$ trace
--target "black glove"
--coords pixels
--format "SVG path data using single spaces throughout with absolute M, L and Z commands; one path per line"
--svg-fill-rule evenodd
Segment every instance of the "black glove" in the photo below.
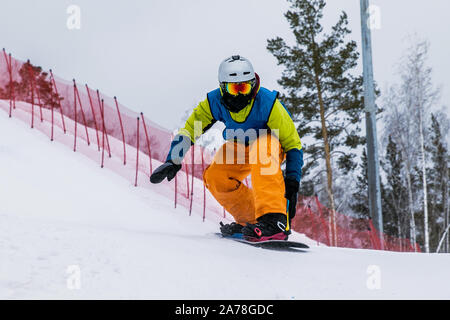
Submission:
M 289 202 L 289 208 L 288 210 L 289 214 L 289 218 L 291 221 L 294 217 L 296 213 L 297 195 L 298 195 L 299 187 L 299 182 L 293 177 L 288 177 L 290 176 L 286 177 L 285 178 L 285 198 L 290 201 Z
M 167 176 L 167 180 L 170 181 L 174 178 L 177 173 L 181 168 L 181 164 L 175 164 L 171 161 L 169 160 L 157 168 L 152 174 L 150 178 L 150 181 L 155 184 L 162 182 Z

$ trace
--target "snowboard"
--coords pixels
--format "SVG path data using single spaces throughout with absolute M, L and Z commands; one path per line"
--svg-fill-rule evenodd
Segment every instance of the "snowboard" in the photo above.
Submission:
M 225 239 L 231 240 L 249 245 L 260 248 L 281 251 L 305 251 L 305 249 L 309 249 L 309 246 L 303 243 L 294 241 L 284 240 L 271 240 L 256 242 L 246 240 L 241 236 L 223 236 L 220 232 L 215 234 Z

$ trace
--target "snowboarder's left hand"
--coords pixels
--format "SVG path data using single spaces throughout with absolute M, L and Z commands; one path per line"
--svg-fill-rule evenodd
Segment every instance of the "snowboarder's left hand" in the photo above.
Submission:
M 289 202 L 289 217 L 292 221 L 296 213 L 297 196 L 299 189 L 299 182 L 293 177 L 288 177 L 290 176 L 286 177 L 285 178 L 285 198 L 290 201 Z
M 167 180 L 170 181 L 174 178 L 177 173 L 181 168 L 181 164 L 176 164 L 169 160 L 157 168 L 153 173 L 150 178 L 151 183 L 158 183 L 162 182 L 167 176 Z

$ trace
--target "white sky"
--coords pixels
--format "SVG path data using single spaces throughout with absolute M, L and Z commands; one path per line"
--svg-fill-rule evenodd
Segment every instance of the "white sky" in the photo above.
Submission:
M 282 68 L 276 65 L 276 60 L 266 49 L 267 39 L 279 36 L 288 40 L 293 38 L 284 15 L 288 7 L 286 0 L 195 0 L 190 1 L 172 0 L 125 1 L 87 0 L 59 1 L 45 0 L 35 1 L 16 0 L 2 2 L 0 10 L 0 47 L 4 47 L 16 57 L 23 60 L 28 59 L 46 69 L 52 68 L 55 74 L 68 80 L 73 78 L 118 99 L 131 109 L 144 112 L 146 116 L 172 130 L 178 125 L 186 110 L 193 107 L 204 98 L 207 91 L 217 88 L 217 69 L 221 60 L 230 55 L 238 53 L 250 59 L 262 80 L 262 85 L 271 89 L 281 89 L 275 81 L 280 77 Z M 389 82 L 395 81 L 395 66 L 406 46 L 405 38 L 414 32 L 430 41 L 430 64 L 434 71 L 435 84 L 442 86 L 442 103 L 448 106 L 450 97 L 450 40 L 450 0 L 370 0 L 371 4 L 379 6 L 381 13 L 381 29 L 372 31 L 375 78 L 382 89 Z M 324 21 L 325 29 L 336 22 L 341 9 L 347 12 L 353 32 L 351 38 L 360 43 L 360 13 L 358 0 L 329 0 L 325 12 Z M 68 5 L 77 4 L 81 10 L 81 30 L 69 30 L 66 25 Z

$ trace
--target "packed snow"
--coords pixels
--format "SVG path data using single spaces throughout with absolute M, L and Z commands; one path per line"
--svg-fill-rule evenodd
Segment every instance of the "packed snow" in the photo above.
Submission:
M 189 215 L 185 207 L 174 208 L 173 200 L 143 187 L 135 187 L 131 181 L 107 169 L 101 169 L 98 163 L 56 141 L 51 142 L 46 135 L 0 110 L 0 299 L 450 299 L 450 254 L 399 253 L 318 246 L 302 235 L 294 234 L 290 239 L 304 241 L 311 245 L 309 252 L 281 252 L 252 247 L 218 237 L 217 221 L 202 221 L 200 214 Z

